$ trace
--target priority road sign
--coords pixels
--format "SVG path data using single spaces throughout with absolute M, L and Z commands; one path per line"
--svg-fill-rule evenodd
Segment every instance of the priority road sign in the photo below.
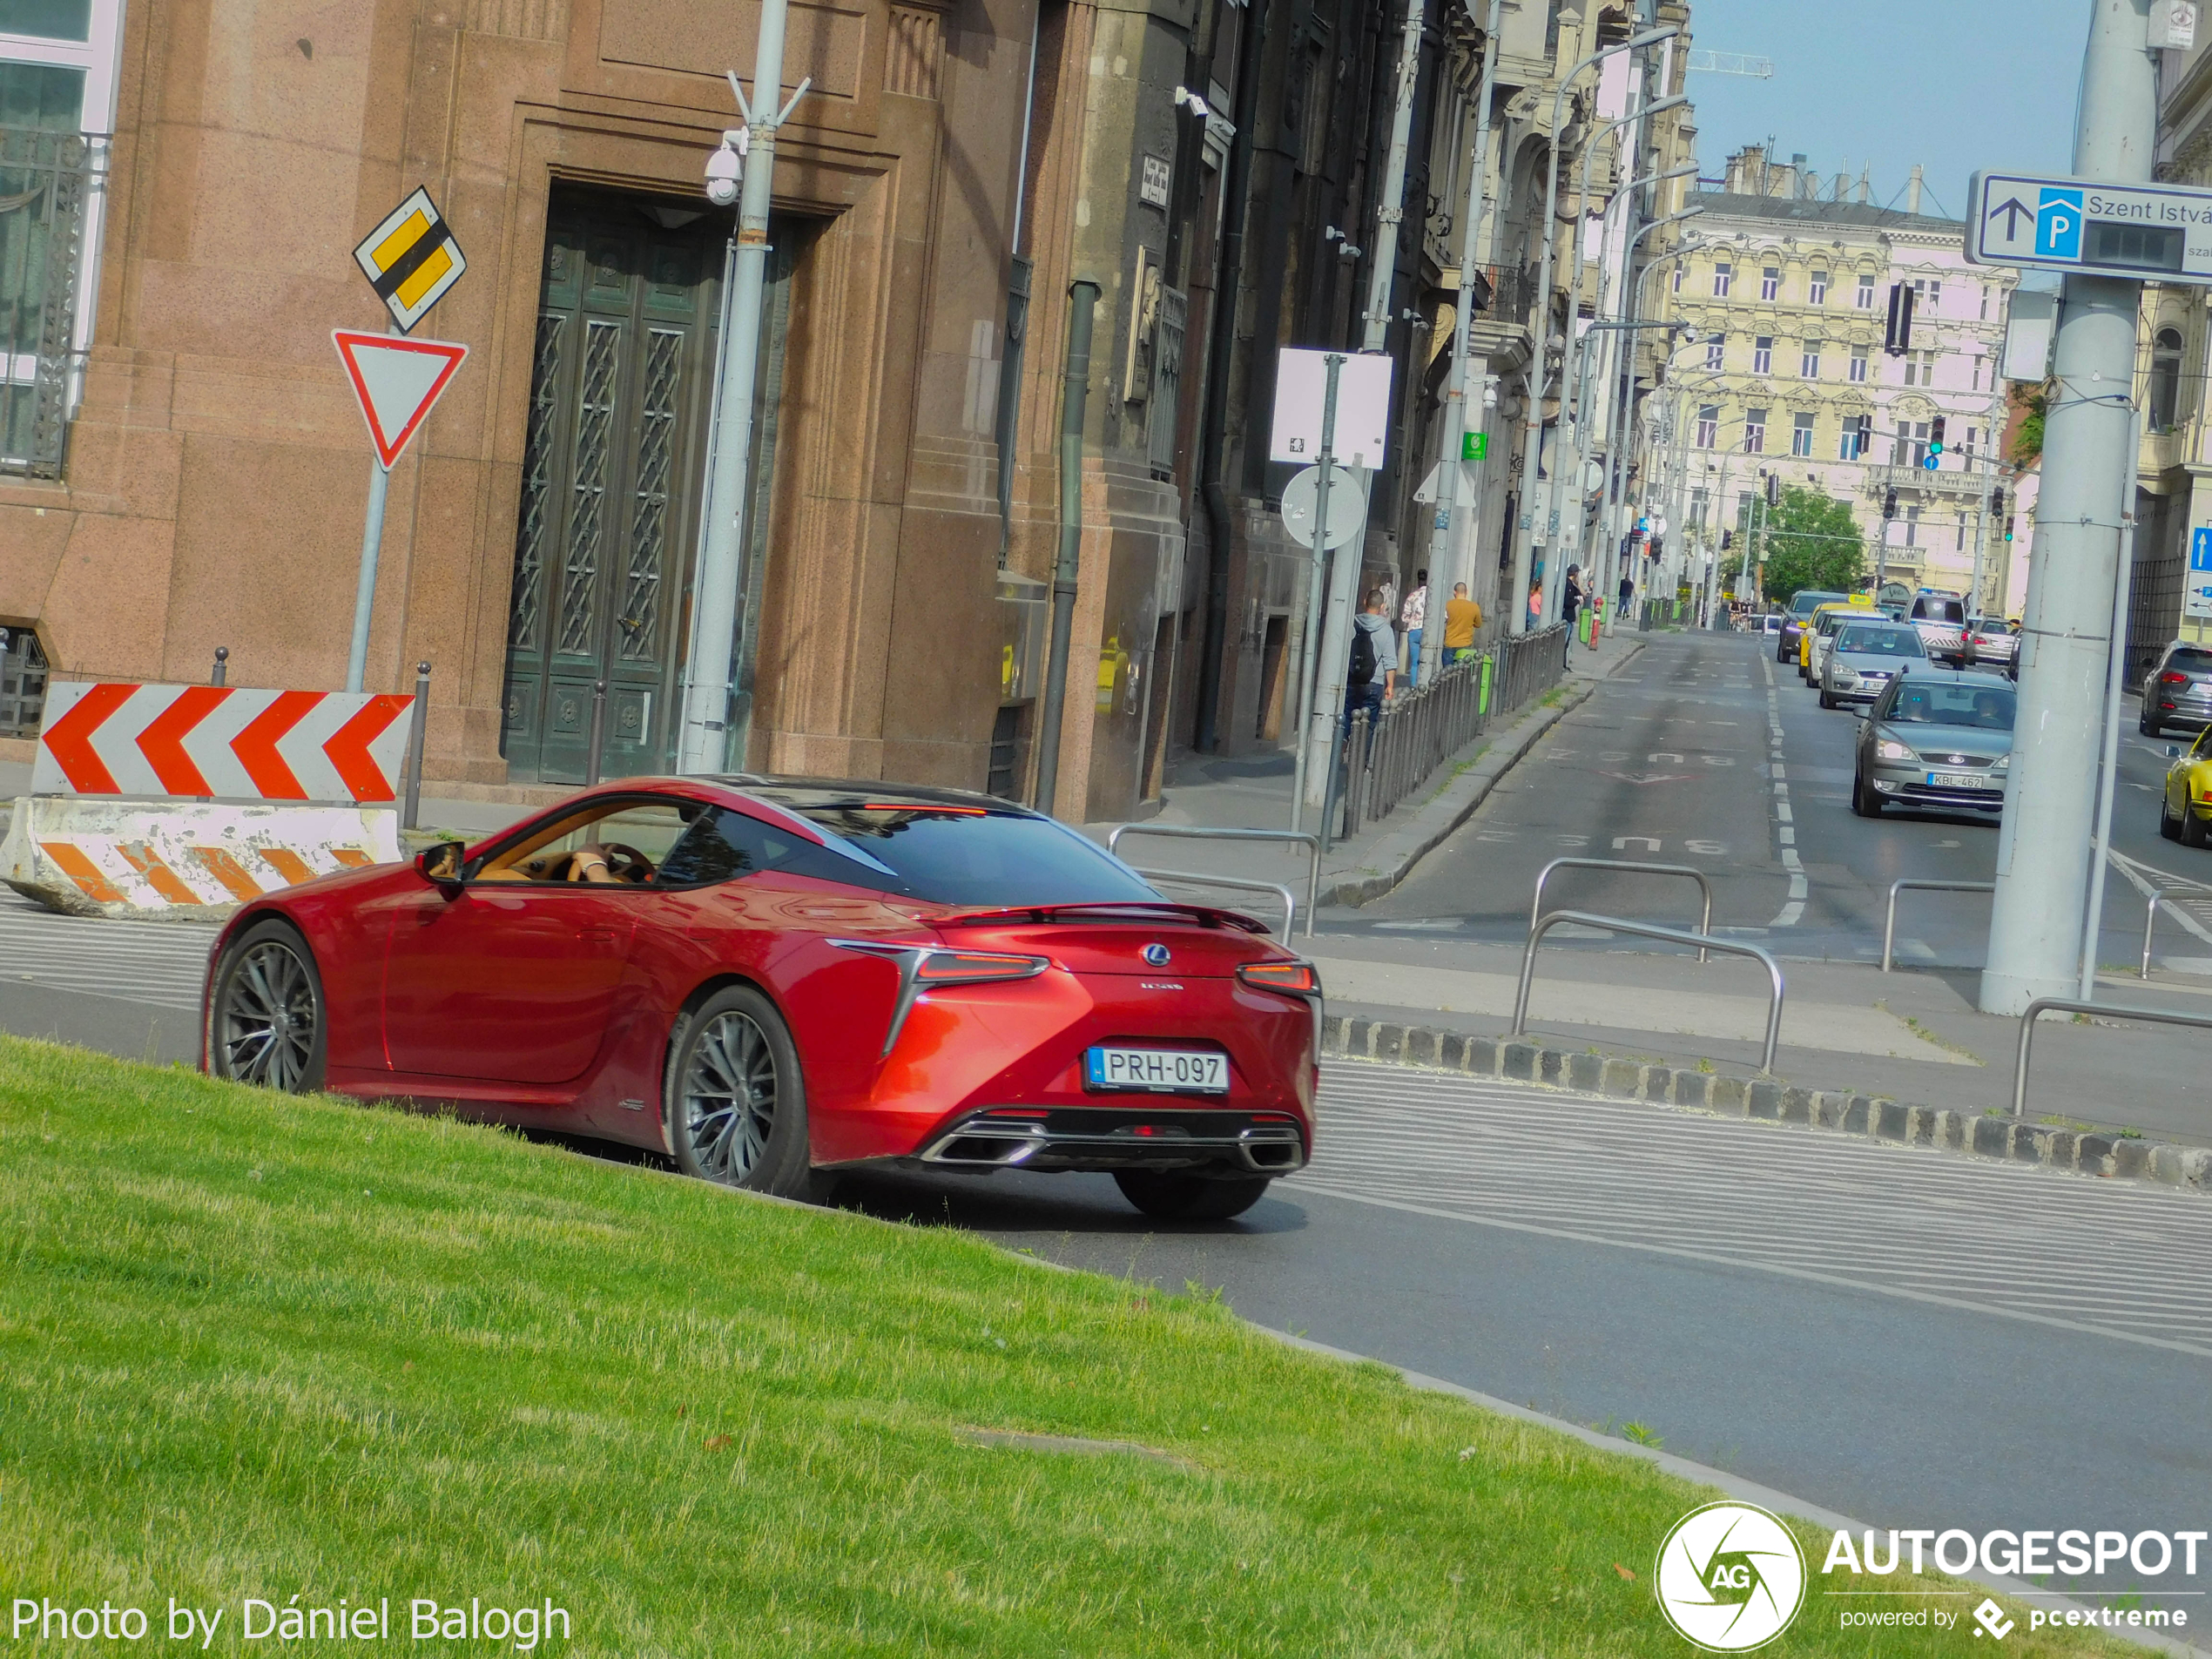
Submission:
M 2171 283 L 2212 285 L 2212 190 L 2173 185 L 2114 185 L 2084 179 L 1977 172 L 1971 180 L 1965 252 L 1968 261 Z
M 469 352 L 466 345 L 428 340 L 411 340 L 341 329 L 332 335 L 356 394 L 374 445 L 380 467 L 388 473 L 412 439 Z
M 361 269 L 403 332 L 408 332 L 456 282 L 467 266 L 460 246 L 426 190 L 419 187 L 358 245 L 353 253 Z

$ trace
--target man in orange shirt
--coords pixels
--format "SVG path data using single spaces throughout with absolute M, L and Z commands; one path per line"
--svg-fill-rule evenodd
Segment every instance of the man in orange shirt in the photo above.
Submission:
M 1467 586 L 1462 583 L 1454 584 L 1452 597 L 1445 605 L 1445 630 L 1443 642 L 1447 664 L 1465 660 L 1473 655 L 1475 633 L 1484 620 L 1479 604 L 1467 597 Z

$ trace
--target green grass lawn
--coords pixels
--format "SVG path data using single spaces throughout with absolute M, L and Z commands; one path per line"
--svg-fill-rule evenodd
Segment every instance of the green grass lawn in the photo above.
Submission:
M 1044 1268 L 961 1235 L 752 1200 L 477 1128 L 320 1099 L 294 1100 L 0 1036 L 0 1613 L 19 1596 L 147 1608 L 154 1634 L 140 1644 L 14 1642 L 9 1651 L 199 1650 L 161 1639 L 168 1602 L 226 1610 L 210 1651 L 237 1652 L 241 1602 L 392 1604 L 391 1642 L 409 1642 L 406 1602 L 565 1608 L 574 1635 L 540 1651 L 623 1656 L 746 1654 L 1679 1656 L 1650 1596 L 1651 1557 L 1670 1523 L 1710 1494 L 1568 1438 L 1406 1387 L 1391 1370 L 1305 1355 L 1247 1331 L 1217 1301 Z M 1926 1635 L 1838 1632 L 1816 1598 L 1771 1653 L 1925 1653 Z M 962 1436 L 977 1428 L 1109 1440 L 1166 1454 L 1069 1455 Z M 2007 1652 L 2121 1652 L 2080 1635 L 2029 1639 L 2024 1615 Z M 307 1641 L 285 1651 L 371 1651 L 389 1644 Z M 1827 1540 L 1804 1534 L 1815 1568 Z

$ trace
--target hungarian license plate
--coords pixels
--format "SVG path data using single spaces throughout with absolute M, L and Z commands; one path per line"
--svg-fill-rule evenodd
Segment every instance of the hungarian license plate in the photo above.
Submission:
M 1216 1095 L 1228 1093 L 1229 1081 L 1225 1055 L 1217 1052 L 1175 1050 L 1099 1045 L 1087 1049 L 1084 1059 L 1085 1086 L 1092 1090 Z
M 1928 787 L 1973 790 L 1995 790 L 2003 788 L 2003 779 L 1981 773 L 1947 772 L 1932 772 L 1927 774 Z

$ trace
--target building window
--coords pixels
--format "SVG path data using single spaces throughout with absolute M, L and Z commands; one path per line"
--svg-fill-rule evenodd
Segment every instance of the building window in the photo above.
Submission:
M 1763 301 L 1773 301 L 1778 298 L 1780 281 L 1780 272 L 1777 266 L 1769 266 L 1763 268 L 1760 297 Z
M 1704 405 L 1699 408 L 1696 423 L 1696 447 L 1705 449 L 1713 448 L 1716 443 L 1720 414 L 1719 407 L 1716 405 Z
M 1972 379 L 1972 389 L 1977 391 L 1982 389 L 1982 379 L 1985 365 L 1982 358 L 1977 355 L 1971 359 Z
M 1904 544 L 1909 548 L 1918 547 L 1917 534 L 1923 509 L 1919 505 L 1906 507 L 1905 513 L 1905 533 Z
M 1905 367 L 1904 385 L 1908 386 L 1931 387 L 1934 384 L 1935 352 L 1927 350 L 1906 352 L 1904 355 Z
M 1809 285 L 1808 303 L 1814 306 L 1824 305 L 1830 273 L 1824 269 L 1816 268 L 1811 273 Z
M 1800 374 L 1804 379 L 1818 379 L 1820 372 L 1821 340 L 1816 337 L 1808 337 L 1802 344 Z
M 1979 287 L 1979 320 L 1988 320 L 1991 298 L 1991 289 L 1989 284 L 1984 283 Z
M 1689 497 L 1689 522 L 1691 528 L 1701 529 L 1706 524 L 1709 510 L 1709 493 L 1704 488 L 1698 488 L 1691 490 Z
M 1753 371 L 1755 374 L 1766 375 L 1771 373 L 1774 342 L 1773 337 L 1755 337 Z
M 1855 303 L 1857 307 L 1863 310 L 1871 310 L 1874 305 L 1875 279 L 1872 273 L 1862 271 L 1858 273 Z
M 1967 426 L 1960 452 L 1966 461 L 1971 462 L 1974 456 L 1978 443 L 1979 433 L 1978 427 Z
M 1815 415 L 1811 413 L 1798 413 L 1794 415 L 1791 446 L 1791 455 L 1796 457 L 1809 458 L 1813 455 L 1814 428 Z
M 1671 276 L 1671 292 L 1679 294 L 1683 288 L 1685 273 L 1684 263 L 1678 260 L 1676 265 Z
M 79 391 L 84 355 L 89 345 L 105 192 L 105 134 L 112 129 L 121 0 L 0 0 L 0 472 L 59 477 L 68 418 Z
M 2148 428 L 2161 432 L 2172 429 L 2177 422 L 2183 340 L 2179 330 L 2169 327 L 2159 330 L 2154 338 L 2147 402 Z
M 1746 411 L 1743 446 L 1744 453 L 1763 455 L 1768 412 L 1767 408 L 1752 408 Z
M 1962 510 L 1957 517 L 1956 530 L 1955 551 L 1963 551 L 1965 540 L 1966 522 L 1965 514 Z
M 27 628 L 10 628 L 8 651 L 0 657 L 0 738 L 34 738 L 40 729 L 49 666 L 36 633 Z
M 1896 423 L 1896 432 L 1892 458 L 1892 465 L 1919 467 L 1925 457 L 1930 423 L 1900 421 Z
M 1713 293 L 1715 297 L 1726 298 L 1730 294 L 1732 279 L 1732 265 L 1725 261 L 1716 262 L 1713 273 Z
M 1838 459 L 1849 462 L 1864 458 L 1868 442 L 1871 427 L 1871 417 L 1863 415 L 1845 418 L 1843 424 Z
M 1715 335 L 1706 341 L 1705 368 L 1710 370 L 1721 370 L 1724 366 L 1725 335 Z
M 1871 348 L 1864 345 L 1856 345 L 1851 349 L 1849 370 L 1849 380 L 1855 383 L 1865 383 L 1868 378 Z

